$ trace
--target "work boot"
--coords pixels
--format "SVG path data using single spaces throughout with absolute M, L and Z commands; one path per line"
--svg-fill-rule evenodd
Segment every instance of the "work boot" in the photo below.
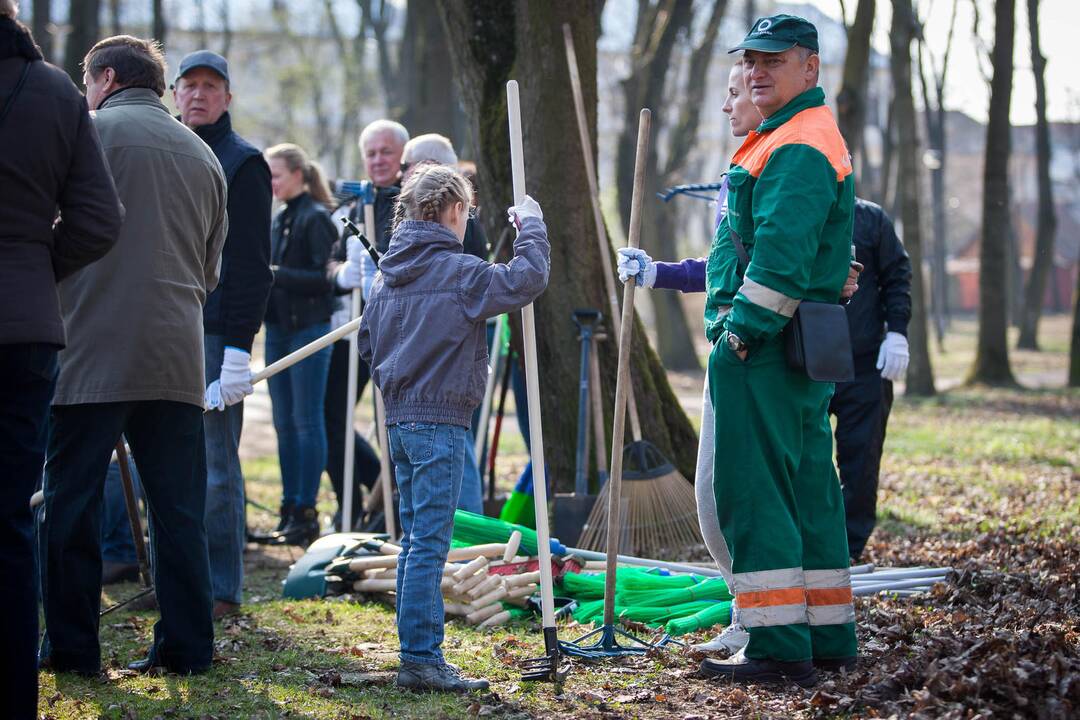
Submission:
M 415 690 L 426 691 L 463 692 L 489 689 L 489 684 L 487 680 L 465 678 L 461 675 L 459 670 L 455 667 L 446 663 L 436 665 L 402 661 L 396 680 L 397 687 Z
M 837 672 L 840 671 L 853 671 L 857 665 L 857 656 L 850 656 L 839 658 L 814 658 L 812 662 L 815 668 L 820 670 Z
M 269 532 L 248 531 L 248 539 L 253 542 L 260 544 L 267 544 L 275 542 L 292 518 L 294 514 L 295 505 L 291 503 L 282 502 L 279 509 L 279 520 L 277 525 L 274 530 Z
M 726 660 L 704 659 L 700 667 L 700 674 L 707 677 L 747 684 L 760 684 L 793 682 L 803 688 L 813 687 L 817 682 L 817 673 L 811 661 L 785 661 L 749 658 L 745 656 L 745 647 Z
M 733 622 L 718 635 L 711 640 L 693 645 L 694 649 L 707 652 L 725 651 L 731 655 L 745 647 L 749 640 L 749 633 L 741 623 Z
M 319 537 L 320 530 L 317 511 L 314 507 L 306 506 L 296 506 L 293 512 L 292 518 L 282 531 L 275 536 L 275 543 L 304 547 L 309 545 Z

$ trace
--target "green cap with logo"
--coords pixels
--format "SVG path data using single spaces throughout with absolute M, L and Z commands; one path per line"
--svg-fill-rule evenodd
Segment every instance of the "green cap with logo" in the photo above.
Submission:
M 817 30 L 814 25 L 804 18 L 783 14 L 778 14 L 768 17 L 760 18 L 755 21 L 750 31 L 739 45 L 728 50 L 729 54 L 742 50 L 752 50 L 770 53 L 783 52 L 797 46 L 806 48 L 815 53 L 819 51 Z

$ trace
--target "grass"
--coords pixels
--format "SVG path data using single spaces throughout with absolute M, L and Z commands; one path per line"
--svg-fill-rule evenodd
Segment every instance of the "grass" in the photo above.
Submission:
M 534 625 L 480 632 L 451 622 L 443 648 L 469 674 L 492 679 L 494 693 L 460 697 L 403 693 L 392 687 L 397 645 L 392 610 L 379 604 L 338 597 L 320 601 L 288 601 L 280 598 L 280 584 L 299 551 L 273 549 L 248 552 L 243 613 L 216 625 L 216 658 L 211 672 L 197 677 L 137 676 L 124 669 L 126 663 L 145 655 L 156 614 L 121 610 L 105 618 L 101 627 L 104 673 L 94 680 L 42 671 L 39 712 L 45 718 L 342 718 L 444 718 L 562 716 L 680 717 L 749 708 L 751 714 L 807 716 L 816 712 L 806 697 L 762 708 L 736 690 L 723 690 L 690 676 L 696 662 L 684 653 L 672 652 L 591 667 L 578 665 L 561 688 L 521 683 L 514 660 L 541 653 L 541 639 Z M 889 428 L 879 494 L 880 525 L 869 551 L 882 553 L 888 545 L 931 543 L 946 536 L 958 542 L 983 533 L 997 533 L 1021 543 L 1029 536 L 1068 538 L 1080 519 L 1080 392 L 1073 390 L 995 390 L 963 388 L 924 400 L 897 398 Z M 255 458 L 244 462 L 250 498 L 275 509 L 281 487 L 275 458 Z M 1023 353 L 1014 357 L 1019 375 L 1060 371 L 1065 366 L 1064 343 L 1054 334 L 1045 345 L 1051 349 L 1030 363 Z M 499 484 L 507 485 L 524 461 L 524 446 L 504 448 Z M 963 332 L 946 344 L 955 355 L 937 367 L 965 367 Z M 335 507 L 326 482 L 319 496 L 319 509 L 325 518 Z M 252 509 L 249 522 L 264 527 L 273 524 L 274 514 Z M 104 604 L 135 591 L 134 584 L 109 588 Z M 582 629 L 563 626 L 559 635 L 571 638 Z M 687 396 L 697 392 L 689 381 Z M 506 439 L 520 443 L 513 432 Z

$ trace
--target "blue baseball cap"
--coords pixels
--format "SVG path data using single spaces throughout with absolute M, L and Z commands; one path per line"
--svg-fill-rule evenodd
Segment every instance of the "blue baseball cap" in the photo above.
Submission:
M 226 82 L 230 81 L 229 77 L 228 62 L 223 56 L 208 50 L 200 50 L 185 55 L 181 60 L 173 84 L 174 88 L 177 81 L 191 70 L 202 67 L 208 68 L 221 76 Z

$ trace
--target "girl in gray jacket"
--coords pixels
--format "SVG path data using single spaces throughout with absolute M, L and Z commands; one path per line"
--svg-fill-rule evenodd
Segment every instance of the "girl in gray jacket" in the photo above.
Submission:
M 550 249 L 539 205 L 529 197 L 507 212 L 518 229 L 513 258 L 508 264 L 493 264 L 463 253 L 462 245 L 473 196 L 467 180 L 451 167 L 430 165 L 416 169 L 400 192 L 393 236 L 371 291 L 359 330 L 359 350 L 384 398 L 390 448 L 400 494 L 401 544 L 397 576 L 397 623 L 401 648 L 398 686 L 418 689 L 462 691 L 488 688 L 487 681 L 462 678 L 441 654 L 444 618 L 440 582 L 452 535 L 455 508 L 463 476 L 467 437 L 473 411 L 482 400 L 488 370 L 485 319 L 520 308 L 534 300 L 547 287 Z

